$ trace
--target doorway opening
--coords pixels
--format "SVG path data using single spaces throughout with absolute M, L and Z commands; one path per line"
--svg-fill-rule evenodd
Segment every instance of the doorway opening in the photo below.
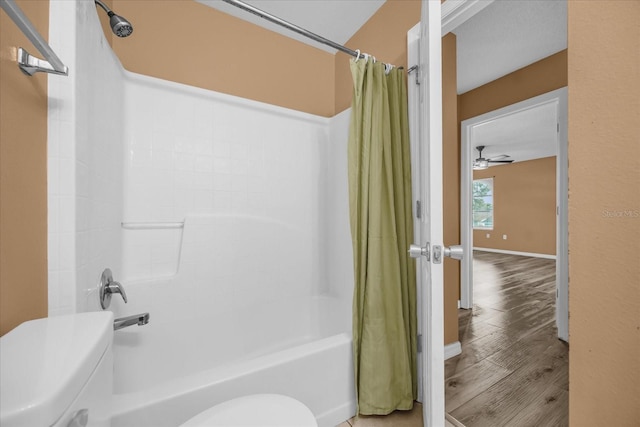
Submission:
M 558 339 L 568 340 L 568 319 L 567 244 L 567 220 L 566 87 L 465 121 L 461 128 L 461 241 L 468 255 L 461 266 L 461 306 L 471 310 L 460 310 L 459 327 L 462 354 L 447 361 L 445 371 L 446 410 L 465 425 L 526 425 L 534 421 L 540 425 L 566 425 L 568 412 L 568 344 Z M 473 225 L 473 180 L 491 178 L 490 192 L 476 192 L 482 204 L 491 204 L 491 209 L 481 209 L 475 231 Z M 486 159 L 511 159 L 515 162 L 474 171 L 472 167 L 479 157 Z M 477 149 L 478 145 L 484 145 L 482 156 Z M 550 148 L 545 151 L 545 138 Z
M 567 119 L 567 88 L 562 88 L 464 121 L 461 126 L 461 243 L 465 252 L 472 255 L 474 248 L 482 248 L 486 251 L 556 259 L 556 323 L 559 338 L 568 342 L 568 262 Z M 510 173 L 500 173 L 501 186 L 496 189 L 509 194 L 503 201 L 503 212 L 508 208 L 507 214 L 497 218 L 498 222 L 503 221 L 502 225 L 491 223 L 491 229 L 473 229 L 473 181 L 475 177 L 486 178 L 499 174 L 491 172 L 509 168 Z M 465 309 L 473 309 L 473 256 L 462 259 L 461 273 L 460 306 Z M 483 157 L 492 158 L 498 155 L 516 161 L 508 166 L 498 166 L 473 172 L 472 166 L 477 158 L 477 146 L 485 146 Z M 549 206 L 549 187 L 537 182 L 550 164 L 539 165 L 555 156 L 555 206 Z M 548 222 L 550 217 L 555 217 L 555 242 L 542 238 L 542 227 L 548 230 L 553 224 Z M 545 224 L 538 223 L 543 215 L 548 219 Z M 547 206 L 539 206 L 546 199 Z

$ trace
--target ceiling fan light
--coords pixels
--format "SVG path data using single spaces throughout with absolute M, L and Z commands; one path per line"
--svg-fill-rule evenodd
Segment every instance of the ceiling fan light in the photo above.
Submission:
M 489 163 L 488 160 L 484 159 L 479 159 L 474 162 L 473 167 L 474 170 L 483 170 L 488 168 L 489 167 Z

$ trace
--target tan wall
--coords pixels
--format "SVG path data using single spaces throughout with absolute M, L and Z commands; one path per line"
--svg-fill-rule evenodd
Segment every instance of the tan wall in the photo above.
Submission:
M 380 61 L 407 68 L 407 32 L 420 21 L 420 1 L 414 0 L 387 0 L 379 9 L 345 44 L 349 48 L 374 55 Z M 350 55 L 337 54 L 335 62 L 335 110 L 336 114 L 343 111 L 351 106 L 352 82 L 349 67 Z
M 461 121 L 534 97 L 567 86 L 567 50 L 564 50 L 509 74 L 501 78 L 460 95 L 459 96 L 459 119 Z
M 640 51 L 640 1 L 569 1 L 568 7 L 569 153 L 569 208 L 570 382 L 569 408 L 571 427 L 602 426 L 637 427 L 640 422 Z
M 460 151 L 458 141 L 457 72 L 457 60 L 456 35 L 449 33 L 442 39 L 443 82 L 442 86 L 443 102 L 443 186 L 443 237 L 445 246 L 460 244 L 460 198 L 459 194 L 460 182 Z M 458 316 L 457 303 L 459 299 L 460 281 L 460 262 L 446 257 L 444 263 L 444 318 L 445 328 L 444 333 L 445 343 L 452 343 L 458 341 Z
M 39 54 L 4 11 L 0 15 L 0 248 L 0 336 L 24 321 L 47 316 L 47 93 L 47 76 L 40 74 L 34 77 L 27 77 L 18 68 L 15 61 L 17 47 L 23 47 L 33 54 Z M 49 1 L 22 1 L 18 0 L 17 4 L 34 24 L 45 38 L 48 34 Z
M 112 38 L 114 50 L 127 70 L 147 75 L 327 117 L 334 116 L 334 55 L 223 13 L 194 1 L 166 0 L 152 3 L 144 0 L 113 0 L 114 11 L 130 20 L 134 27 L 134 33 L 126 39 Z
M 556 251 L 556 157 L 548 157 L 540 159 L 492 167 L 485 170 L 477 170 L 473 172 L 473 179 L 493 178 L 494 190 L 494 230 L 474 230 L 473 235 L 475 247 L 555 255 Z M 503 240 L 503 235 L 507 235 L 507 240 Z

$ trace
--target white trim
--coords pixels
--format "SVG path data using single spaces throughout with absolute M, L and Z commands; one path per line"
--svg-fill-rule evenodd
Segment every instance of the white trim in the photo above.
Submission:
M 452 31 L 491 4 L 495 0 L 446 0 L 441 5 L 441 20 L 442 30 L 441 35 L 443 36 Z M 410 29 L 408 33 L 412 34 L 419 35 L 420 22 Z M 410 66 L 414 65 L 410 60 Z
M 555 260 L 556 259 L 555 255 L 536 253 L 525 252 L 506 250 L 496 249 L 490 248 L 474 247 L 473 250 L 496 253 L 516 255 L 519 256 L 535 257 L 538 258 L 551 259 Z
M 558 151 L 556 161 L 556 197 L 557 201 L 556 234 L 556 324 L 559 338 L 567 342 L 569 341 L 569 337 L 568 266 L 568 151 L 568 128 L 567 87 L 559 90 L 561 94 L 557 114 L 558 131 L 557 136 Z
M 466 427 L 451 415 L 452 414 L 447 413 L 446 415 L 445 413 L 445 419 L 454 427 Z
M 420 189 L 421 189 L 420 168 L 420 139 L 418 123 L 420 118 L 419 114 L 420 110 L 419 87 L 415 82 L 415 78 L 411 78 L 407 80 L 408 90 L 408 114 L 410 138 L 410 144 L 412 179 L 412 213 L 414 221 L 414 231 L 413 242 L 421 243 L 421 239 L 422 231 L 420 225 L 420 218 L 416 217 L 417 211 L 416 205 L 419 200 L 422 204 Z M 419 23 L 407 33 L 407 53 L 409 62 L 417 64 L 419 56 L 419 42 L 420 36 Z M 420 261 L 416 263 L 416 297 L 417 301 L 423 301 L 423 276 L 421 273 L 421 266 Z M 417 328 L 418 334 L 424 336 L 423 323 L 423 308 L 422 304 L 418 304 L 417 313 L 417 319 L 418 323 Z M 417 362 L 417 372 L 418 378 L 423 378 L 423 362 L 422 358 L 418 357 Z M 423 402 L 423 381 L 418 381 L 418 394 L 417 401 Z
M 460 189 L 461 201 L 460 205 L 461 209 L 460 216 L 461 220 L 460 227 L 460 241 L 464 255 L 461 261 L 460 280 L 460 304 L 463 309 L 473 309 L 473 254 L 472 250 L 473 244 L 472 207 L 471 203 L 472 199 L 473 171 L 471 166 L 474 156 L 472 151 L 465 147 L 465 143 L 470 146 L 471 134 L 471 126 L 465 126 L 466 121 L 461 124 L 461 169 Z
M 444 346 L 444 359 L 447 360 L 451 358 L 461 354 L 462 350 L 460 341 L 455 341 L 455 342 L 448 344 Z
M 442 36 L 443 36 L 450 32 L 478 13 L 493 2 L 495 0 L 446 0 L 442 5 Z

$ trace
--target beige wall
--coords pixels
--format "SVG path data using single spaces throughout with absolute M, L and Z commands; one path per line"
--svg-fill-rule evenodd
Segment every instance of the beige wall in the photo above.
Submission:
M 473 172 L 473 179 L 493 178 L 494 192 L 494 230 L 473 230 L 474 247 L 476 247 L 554 255 L 556 251 L 556 157 L 548 157 L 540 159 L 492 167 L 485 170 L 477 170 Z M 503 240 L 503 235 L 507 235 L 507 240 Z
M 501 78 L 460 95 L 458 100 L 459 114 L 459 120 L 461 121 L 546 93 L 567 86 L 567 50 L 564 50 L 511 73 Z
M 113 0 L 114 11 L 132 22 L 135 30 L 130 37 L 123 39 L 112 37 L 113 48 L 127 70 L 147 75 L 327 117 L 334 116 L 334 55 L 223 13 L 194 1 L 166 0 L 151 3 L 145 0 Z
M 420 21 L 420 1 L 412 0 L 388 0 L 380 8 L 345 44 L 349 48 L 358 49 L 362 52 L 374 55 L 378 60 L 407 68 L 407 42 L 406 33 Z M 335 61 L 335 114 L 343 111 L 351 106 L 352 81 L 349 69 L 349 61 L 351 57 L 347 55 L 337 54 Z
M 18 68 L 15 61 L 17 47 L 23 47 L 33 54 L 39 54 L 3 10 L 0 14 L 0 247 L 0 336 L 24 321 L 47 316 L 47 100 L 47 76 L 40 74 L 34 77 L 27 77 Z M 44 37 L 48 34 L 49 1 L 20 1 L 16 2 Z
M 460 182 L 460 151 L 458 141 L 457 72 L 457 61 L 456 36 L 450 32 L 442 39 L 442 74 L 443 82 L 442 86 L 443 102 L 443 182 L 443 235 L 445 246 L 460 244 L 460 198 L 459 194 Z M 458 341 L 458 312 L 457 303 L 459 299 L 460 281 L 460 262 L 446 257 L 444 263 L 444 320 L 445 326 L 444 335 L 445 343 L 452 343 Z
M 568 39 L 569 173 L 569 205 L 570 385 L 569 405 L 571 427 L 600 426 L 637 427 L 640 422 L 640 1 L 569 1 Z

